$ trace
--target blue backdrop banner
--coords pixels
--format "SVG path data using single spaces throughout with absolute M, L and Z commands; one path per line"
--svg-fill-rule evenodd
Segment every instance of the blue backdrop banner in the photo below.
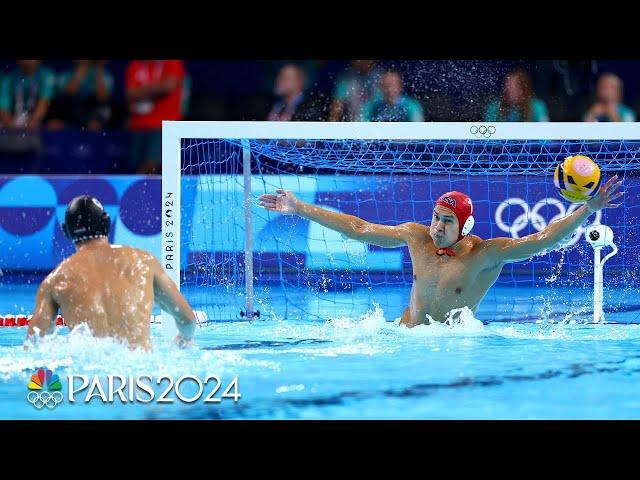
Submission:
M 562 217 L 577 207 L 560 198 L 551 181 L 545 178 L 456 176 L 328 176 L 302 177 L 291 175 L 255 175 L 253 181 L 253 197 L 282 188 L 292 190 L 303 200 L 379 223 L 390 224 L 412 221 L 429 224 L 435 199 L 446 191 L 454 189 L 469 193 L 474 201 L 476 224 L 473 233 L 483 238 L 500 236 L 521 237 L 539 231 L 553 219 Z M 0 267 L 4 270 L 49 270 L 74 251 L 73 246 L 64 236 L 61 227 L 67 203 L 75 196 L 86 193 L 98 197 L 112 218 L 111 242 L 144 248 L 160 258 L 161 236 L 160 212 L 161 200 L 161 181 L 159 177 L 124 176 L 23 176 L 0 176 Z M 305 220 L 267 212 L 254 204 L 254 248 L 260 268 L 275 268 L 280 254 L 291 254 L 302 260 L 301 266 L 312 270 L 329 268 L 362 269 L 362 265 L 352 259 L 366 255 L 366 265 L 370 270 L 406 271 L 410 265 L 407 249 L 383 249 L 345 240 L 337 234 Z M 193 256 L 243 252 L 244 236 L 243 216 L 232 207 L 242 207 L 241 177 L 222 175 L 183 177 L 182 232 L 182 259 L 184 268 Z M 626 177 L 624 207 L 608 210 L 596 217 L 613 229 L 621 252 L 610 260 L 609 267 L 637 270 L 639 266 L 638 222 L 640 218 L 640 181 L 634 177 Z M 592 257 L 580 230 L 572 242 L 577 246 L 567 252 L 566 261 L 579 262 Z M 544 256 L 538 260 L 546 264 L 553 263 L 553 257 Z
M 125 244 L 145 249 L 160 257 L 160 208 L 161 182 L 159 177 L 121 176 L 86 176 L 80 177 L 50 176 L 24 176 L 0 177 L 0 268 L 10 270 L 49 270 L 75 251 L 73 245 L 65 236 L 61 228 L 67 203 L 76 196 L 86 194 L 94 196 L 101 201 L 112 220 L 112 228 L 109 238 L 112 243 Z

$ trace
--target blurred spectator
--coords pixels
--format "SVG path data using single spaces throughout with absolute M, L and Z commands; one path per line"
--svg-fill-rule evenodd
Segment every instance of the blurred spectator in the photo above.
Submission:
M 598 62 L 591 60 L 577 60 L 537 60 L 532 70 L 533 83 L 536 87 L 536 93 L 538 97 L 544 100 L 548 108 L 550 118 L 556 121 L 571 121 L 582 120 L 584 113 L 587 108 L 584 101 L 590 97 L 595 88 L 598 66 Z
M 41 60 L 17 60 L 18 68 L 5 76 L 0 87 L 0 126 L 11 128 L 34 130 L 38 129 L 46 115 L 55 90 L 55 76 L 49 69 L 40 66 Z
M 363 108 L 361 117 L 363 121 L 404 122 L 412 121 L 417 122 L 424 121 L 424 116 L 422 107 L 418 101 L 404 94 L 403 93 L 403 80 L 401 74 L 395 71 L 389 71 L 380 76 L 380 84 L 382 92 L 382 97 L 378 100 L 373 99 L 366 103 Z
M 321 104 L 317 98 L 314 100 L 311 95 L 305 94 L 305 89 L 307 80 L 305 72 L 300 66 L 293 64 L 287 64 L 282 67 L 276 79 L 274 93 L 279 98 L 272 107 L 267 117 L 268 121 L 318 121 L 322 120 L 322 115 L 320 111 Z
M 542 122 L 549 121 L 549 115 L 545 102 L 535 97 L 530 76 L 525 70 L 519 69 L 509 73 L 505 78 L 502 94 L 498 100 L 493 100 L 487 107 L 484 120 L 487 122 L 518 122 L 522 121 L 533 122 Z
M 12 167 L 2 166 L 18 173 L 35 173 L 39 171 L 42 148 L 42 140 L 40 132 L 40 127 L 47 113 L 55 88 L 55 76 L 49 69 L 40 66 L 41 60 L 17 60 L 18 68 L 7 74 L 0 84 L 0 127 L 2 131 L 0 138 L 0 151 L 4 156 L 3 160 L 12 159 L 17 162 Z
M 334 92 L 329 115 L 329 121 L 360 121 L 361 119 L 363 105 L 370 101 L 379 101 L 382 97 L 382 93 L 380 89 L 380 78 L 382 74 L 382 70 L 376 65 L 375 61 L 369 60 L 353 60 L 347 71 L 338 78 Z
M 264 67 L 263 77 L 264 87 L 266 92 L 271 92 L 273 89 L 273 77 L 275 79 L 284 66 L 293 64 L 301 68 L 304 72 L 306 80 L 306 87 L 313 89 L 315 85 L 319 74 L 322 72 L 326 65 L 327 61 L 325 60 L 273 60 L 262 62 Z
M 623 98 L 623 82 L 617 75 L 610 73 L 604 73 L 598 79 L 596 90 L 596 99 L 587 112 L 584 117 L 584 121 L 589 122 L 634 122 L 636 118 L 632 109 L 621 103 Z
M 75 69 L 64 72 L 59 78 L 59 87 L 60 93 L 53 101 L 47 126 L 55 129 L 70 126 L 78 128 L 85 127 L 91 131 L 101 131 L 111 118 L 111 110 L 109 99 L 113 89 L 114 80 L 112 74 L 105 68 L 106 60 L 75 60 Z
M 130 112 L 129 128 L 131 132 L 131 161 L 138 174 L 161 173 L 161 129 L 163 120 L 182 120 L 182 115 L 184 98 L 183 93 L 183 82 L 185 75 L 184 63 L 179 60 L 136 60 L 130 62 L 127 68 L 125 76 L 125 89 Z

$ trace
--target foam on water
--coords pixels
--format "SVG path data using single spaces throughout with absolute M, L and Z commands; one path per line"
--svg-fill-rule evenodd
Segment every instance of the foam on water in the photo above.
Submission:
M 179 348 L 166 341 L 159 330 L 152 329 L 153 350 L 149 352 L 139 349 L 131 349 L 124 343 L 108 338 L 97 338 L 92 336 L 90 330 L 84 323 L 66 334 L 61 330 L 40 339 L 26 351 L 22 346 L 3 347 L 0 359 L 0 378 L 7 380 L 16 377 L 25 377 L 32 373 L 34 369 L 45 366 L 54 370 L 62 368 L 69 374 L 108 374 L 135 375 L 153 373 L 157 375 L 167 374 L 175 376 L 210 371 L 223 373 L 247 370 L 262 370 L 279 371 L 280 363 L 263 360 L 250 359 L 238 352 L 219 350 L 214 351 L 204 350 L 195 346 L 184 349 Z
M 62 329 L 40 339 L 26 351 L 21 344 L 3 348 L 3 354 L 0 358 L 0 377 L 6 380 L 18 376 L 24 376 L 43 365 L 54 370 L 63 369 L 69 374 L 112 374 L 133 375 L 152 372 L 175 375 L 208 371 L 227 372 L 231 367 L 235 373 L 239 369 L 279 371 L 281 365 L 280 361 L 265 360 L 264 355 L 276 358 L 284 353 L 328 357 L 346 355 L 374 355 L 394 352 L 399 343 L 412 342 L 424 338 L 458 335 L 486 335 L 486 330 L 482 322 L 474 318 L 470 309 L 462 309 L 451 316 L 447 323 L 436 322 L 411 328 L 399 325 L 399 319 L 392 321 L 386 319 L 381 308 L 375 304 L 370 311 L 356 318 L 340 317 L 320 323 L 287 321 L 276 318 L 251 322 L 212 324 L 199 328 L 196 335 L 196 346 L 182 350 L 171 344 L 161 327 L 152 328 L 153 351 L 132 348 L 114 339 L 93 337 L 89 328 L 84 323 L 70 331 Z M 265 342 L 258 348 L 248 348 L 248 342 Z M 268 342 L 281 342 L 284 348 L 275 348 Z M 239 342 L 229 348 L 228 342 Z
M 211 324 L 207 327 L 212 332 L 223 334 L 233 330 L 237 333 L 241 332 L 253 338 L 257 335 L 269 334 L 275 337 L 290 338 L 309 338 L 326 340 L 345 343 L 368 342 L 385 342 L 389 337 L 393 339 L 465 335 L 486 335 L 486 329 L 483 323 L 474 316 L 472 311 L 466 307 L 452 311 L 444 323 L 429 319 L 429 324 L 420 325 L 410 328 L 400 324 L 400 319 L 387 319 L 382 308 L 378 305 L 374 304 L 370 310 L 356 318 L 343 316 L 338 317 L 322 322 L 306 322 L 285 320 L 275 317 L 270 320 L 265 320 L 241 324 Z
M 452 311 L 445 323 L 433 322 L 410 328 L 400 325 L 399 319 L 386 319 L 383 310 L 375 304 L 368 312 L 356 318 L 339 317 L 323 322 L 293 322 L 276 318 L 246 322 L 210 324 L 199 328 L 196 334 L 196 346 L 181 350 L 170 343 L 160 327 L 152 328 L 153 351 L 130 349 L 127 345 L 109 338 L 94 338 L 86 325 L 80 325 L 68 333 L 65 328 L 41 339 L 27 351 L 20 345 L 3 347 L 0 359 L 0 379 L 26 378 L 34 369 L 44 366 L 54 370 L 62 369 L 68 374 L 114 374 L 131 375 L 155 373 L 176 376 L 211 371 L 226 373 L 250 372 L 255 374 L 279 372 L 287 362 L 286 355 L 322 357 L 336 357 L 354 355 L 389 355 L 404 347 L 427 347 L 434 353 L 445 347 L 442 341 L 458 338 L 485 338 L 490 337 L 502 339 L 573 341 L 616 341 L 640 339 L 640 325 L 626 325 L 588 324 L 581 323 L 589 316 L 582 312 L 575 312 L 574 316 L 568 315 L 562 322 L 554 323 L 543 319 L 537 324 L 497 323 L 485 325 L 467 307 Z

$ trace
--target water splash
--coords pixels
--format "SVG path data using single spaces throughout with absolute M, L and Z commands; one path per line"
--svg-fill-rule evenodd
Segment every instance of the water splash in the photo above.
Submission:
M 550 284 L 556 282 L 560 276 L 564 265 L 567 249 L 568 248 L 564 247 L 560 249 L 561 255 L 559 261 L 552 268 L 552 272 L 550 276 L 545 278 L 545 283 Z
M 444 322 L 440 322 L 433 319 L 430 315 L 426 315 L 428 323 L 415 326 L 410 328 L 400 325 L 399 331 L 405 336 L 426 337 L 455 336 L 479 336 L 486 335 L 486 329 L 482 321 L 476 318 L 472 310 L 467 307 L 463 307 L 449 311 Z
M 6 381 L 11 378 L 27 377 L 35 369 L 45 366 L 53 370 L 61 369 L 67 374 L 109 374 L 132 375 L 146 374 L 178 376 L 188 374 L 210 373 L 234 375 L 241 371 L 265 369 L 271 371 L 280 371 L 280 363 L 268 360 L 259 360 L 235 351 L 213 351 L 200 349 L 196 346 L 184 349 L 179 348 L 166 340 L 159 329 L 152 328 L 153 351 L 149 352 L 141 349 L 131 349 L 126 343 L 109 338 L 95 338 L 86 324 L 81 324 L 66 334 L 61 331 L 40 338 L 26 351 L 22 345 L 3 348 L 0 358 L 0 378 Z

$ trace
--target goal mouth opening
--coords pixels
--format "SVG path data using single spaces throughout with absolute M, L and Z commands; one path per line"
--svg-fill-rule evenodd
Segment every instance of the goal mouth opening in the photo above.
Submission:
M 180 194 L 180 283 L 196 305 L 210 305 L 209 319 L 240 316 L 234 312 L 246 311 L 248 280 L 252 284 L 254 309 L 283 318 L 325 318 L 338 311 L 356 316 L 376 303 L 391 317 L 406 306 L 413 278 L 412 261 L 406 248 L 387 249 L 355 241 L 301 218 L 268 212 L 258 206 L 258 196 L 280 189 L 292 190 L 301 200 L 387 226 L 411 221 L 429 225 L 435 199 L 444 191 L 459 190 L 472 196 L 476 223 L 472 233 L 486 239 L 500 236 L 518 238 L 541 231 L 549 223 L 574 211 L 579 206 L 562 199 L 553 184 L 553 172 L 558 162 L 569 155 L 586 154 L 600 165 L 605 180 L 616 172 L 625 182 L 626 198 L 639 198 L 640 139 L 597 139 L 566 135 L 555 125 L 556 138 L 467 138 L 462 135 L 445 138 L 397 138 L 397 129 L 377 139 L 335 138 L 316 130 L 307 138 L 299 134 L 302 125 L 279 125 L 280 130 L 293 129 L 290 135 L 270 138 L 257 131 L 250 137 L 254 124 L 234 125 L 236 135 L 202 137 L 189 134 L 190 122 L 175 137 L 171 150 Z M 516 320 L 524 304 L 528 315 L 536 315 L 543 306 L 557 312 L 570 311 L 575 300 L 587 308 L 593 294 L 593 256 L 580 228 L 564 249 L 543 254 L 526 261 L 505 266 L 480 307 L 485 319 L 511 312 Z M 638 274 L 639 244 L 632 231 L 639 218 L 640 207 L 631 203 L 628 208 L 607 210 L 599 219 L 614 229 L 621 249 L 605 268 L 605 308 L 623 310 L 633 303 L 633 289 L 640 285 Z M 246 269 L 247 212 L 251 218 L 252 272 L 249 280 Z M 326 126 L 306 125 L 309 132 Z M 523 296 L 505 292 L 510 287 Z M 212 135 L 221 125 L 210 126 Z M 330 126 L 335 129 L 354 127 Z

